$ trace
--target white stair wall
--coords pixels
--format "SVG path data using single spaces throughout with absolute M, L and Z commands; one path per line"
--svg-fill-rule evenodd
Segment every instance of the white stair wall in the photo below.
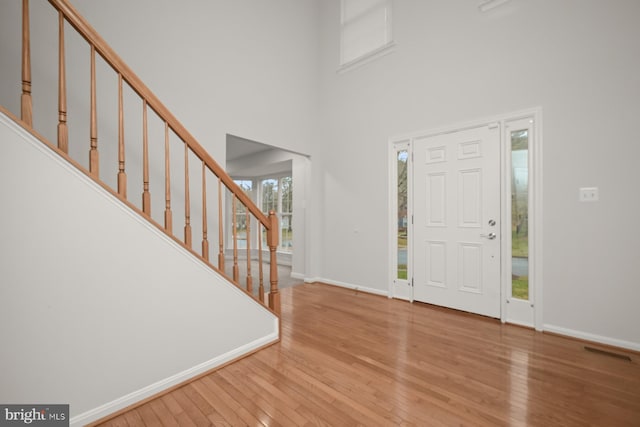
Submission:
M 0 112 L 0 296 L 0 403 L 69 403 L 72 425 L 82 425 L 100 418 L 276 340 L 278 336 L 278 318 L 231 284 L 83 174 L 75 169 Z

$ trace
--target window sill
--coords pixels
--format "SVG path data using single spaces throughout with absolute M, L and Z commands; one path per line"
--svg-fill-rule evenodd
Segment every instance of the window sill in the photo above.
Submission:
M 343 64 L 338 68 L 337 73 L 342 74 L 358 68 L 381 57 L 389 54 L 395 51 L 396 44 L 394 42 L 390 42 L 382 46 L 355 59 Z

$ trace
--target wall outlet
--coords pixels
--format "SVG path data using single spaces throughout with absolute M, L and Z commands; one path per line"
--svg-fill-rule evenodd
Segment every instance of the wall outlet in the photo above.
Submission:
M 579 200 L 582 202 L 595 202 L 599 200 L 598 188 L 596 187 L 583 187 L 579 189 Z

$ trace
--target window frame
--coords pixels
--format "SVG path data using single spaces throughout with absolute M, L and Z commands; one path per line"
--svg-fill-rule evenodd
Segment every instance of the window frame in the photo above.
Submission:
M 389 295 L 392 298 L 402 299 L 413 302 L 413 251 L 412 244 L 413 226 L 411 216 L 413 210 L 412 201 L 412 187 L 413 161 L 412 148 L 410 139 L 403 138 L 389 140 L 388 156 L 389 204 L 389 242 L 393 242 L 389 246 Z M 407 161 L 407 240 L 407 279 L 398 277 L 398 247 L 397 243 L 398 235 L 398 153 L 406 150 L 408 156 Z
M 291 211 L 282 213 L 283 202 L 282 179 L 289 177 L 291 181 L 292 192 L 293 190 L 293 173 L 278 173 L 254 177 L 233 177 L 234 182 L 245 181 L 252 181 L 251 185 L 252 189 L 249 195 L 252 200 L 266 216 L 270 212 L 264 212 L 262 203 L 263 193 L 263 189 L 262 182 L 266 180 L 277 180 L 276 203 L 276 207 L 275 211 L 279 221 L 279 235 L 277 251 L 287 253 L 292 253 L 294 246 L 288 247 L 283 245 L 282 232 L 283 217 L 288 216 L 293 229 L 293 219 L 294 215 L 293 204 L 293 198 L 292 196 L 290 205 Z M 258 248 L 258 234 L 252 233 L 253 237 L 251 240 L 251 248 Z M 266 238 L 263 238 L 262 245 L 263 244 L 262 250 L 268 250 L 266 243 Z M 230 229 L 232 232 L 232 226 L 230 221 L 229 224 Z M 228 238 L 226 242 L 232 242 Z M 228 246 L 233 243 L 227 243 Z

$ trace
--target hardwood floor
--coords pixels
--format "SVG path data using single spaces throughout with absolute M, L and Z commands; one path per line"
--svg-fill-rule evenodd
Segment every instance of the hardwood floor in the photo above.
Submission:
M 413 304 L 320 284 L 308 284 L 282 290 L 282 341 L 107 422 L 103 426 L 241 426 L 296 426 L 300 425 L 349 426 L 405 425 L 428 426 L 480 425 L 487 426 L 640 426 L 640 355 L 630 352 L 631 361 L 584 350 L 584 342 L 503 324 L 498 321 L 418 303 Z

